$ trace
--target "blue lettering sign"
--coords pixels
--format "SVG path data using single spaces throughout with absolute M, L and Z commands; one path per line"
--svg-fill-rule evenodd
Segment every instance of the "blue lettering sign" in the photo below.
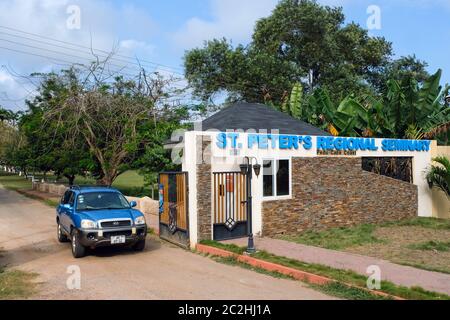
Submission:
M 312 137 L 310 136 L 305 136 L 303 139 L 303 144 L 304 142 L 303 148 L 304 146 L 305 150 L 310 150 L 312 147 Z
M 247 141 L 247 145 L 250 150 L 256 147 L 261 150 L 275 149 L 286 150 L 297 150 L 302 147 L 305 150 L 311 150 L 313 147 L 313 140 L 311 136 L 285 135 L 259 134 L 248 134 Z M 317 137 L 317 149 L 327 151 L 376 151 L 379 149 L 374 138 L 355 138 L 331 137 Z M 381 149 L 386 152 L 393 152 L 397 151 L 408 152 L 430 152 L 431 141 L 419 140 L 383 139 L 381 142 Z M 225 149 L 228 147 L 235 149 L 239 149 L 243 147 L 243 143 L 239 143 L 240 133 L 219 133 L 216 137 L 216 144 L 218 148 Z
M 217 140 L 216 144 L 218 148 L 223 149 L 227 148 L 226 147 L 226 134 L 224 133 L 219 133 L 216 138 Z

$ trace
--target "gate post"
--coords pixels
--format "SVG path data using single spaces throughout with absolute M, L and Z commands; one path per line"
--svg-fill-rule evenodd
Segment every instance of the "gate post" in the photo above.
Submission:
M 212 178 L 211 165 L 211 137 L 207 136 L 196 136 L 197 160 L 197 219 L 198 241 L 207 240 L 212 240 L 212 187 L 211 182 Z

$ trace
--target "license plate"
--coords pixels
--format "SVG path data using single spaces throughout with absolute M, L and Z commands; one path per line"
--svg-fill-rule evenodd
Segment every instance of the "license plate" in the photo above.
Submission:
M 124 236 L 112 236 L 111 239 L 111 244 L 124 244 L 126 241 L 126 237 Z

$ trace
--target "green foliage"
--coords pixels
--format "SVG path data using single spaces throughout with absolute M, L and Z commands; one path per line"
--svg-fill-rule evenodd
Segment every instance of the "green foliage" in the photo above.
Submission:
M 3 123 L 15 121 L 17 119 L 17 115 L 12 111 L 7 109 L 4 109 L 0 104 L 0 123 L 4 124 Z
M 194 95 L 205 101 L 212 99 L 218 94 L 226 92 L 228 102 L 243 100 L 249 102 L 260 102 L 281 101 L 286 93 L 297 81 L 297 72 L 291 64 L 263 51 L 252 47 L 245 47 L 241 45 L 235 47 L 225 39 L 216 39 L 206 42 L 204 48 L 198 48 L 187 52 L 184 58 L 185 62 L 185 77 L 193 88 Z
M 284 112 L 289 114 L 293 117 L 299 119 L 303 118 L 302 117 L 302 113 L 303 93 L 303 87 L 301 83 L 295 83 L 292 90 L 290 96 L 285 98 L 285 100 L 282 104 L 280 109 Z
M 141 144 L 140 149 L 141 153 L 133 163 L 133 168 L 139 168 L 139 172 L 144 175 L 145 181 L 145 185 L 149 187 L 156 183 L 158 178 L 157 173 L 164 171 L 174 171 L 178 170 L 180 166 L 174 163 L 171 158 L 171 151 L 164 149 L 164 145 L 175 131 L 186 127 L 186 125 L 182 125 L 177 118 L 167 119 L 169 120 L 155 123 L 148 123 L 140 129 L 140 136 Z M 183 117 L 187 117 L 187 115 L 183 115 Z
M 439 69 L 436 73 L 424 80 L 422 86 L 413 78 L 405 78 L 400 82 L 396 80 L 392 79 L 388 81 L 388 92 L 383 102 L 393 129 L 393 136 L 400 138 L 431 138 L 435 136 L 443 130 L 447 130 L 450 123 L 450 108 L 444 104 L 444 97 L 448 92 L 448 85 L 443 90 L 439 83 L 443 72 Z
M 339 105 L 335 105 L 326 90 L 318 89 L 311 95 L 303 109 L 303 120 L 327 130 L 335 135 L 348 136 L 381 137 L 390 137 L 404 139 L 429 139 L 434 137 L 450 127 L 450 108 L 444 104 L 443 97 L 449 88 L 442 90 L 439 84 L 442 70 L 438 70 L 435 74 L 423 80 L 422 86 L 411 77 L 404 85 L 393 79 L 388 81 L 388 94 L 382 99 L 378 99 L 371 96 L 362 96 L 358 98 L 351 95 L 342 100 Z M 314 118 L 309 115 L 319 115 Z
M 69 184 L 73 184 L 76 175 L 82 174 L 91 167 L 92 159 L 86 146 L 80 138 L 74 136 L 70 138 L 70 142 L 67 138 L 67 126 L 61 121 L 46 121 L 44 114 L 53 110 L 55 104 L 60 103 L 63 98 L 66 94 L 66 85 L 61 78 L 54 74 L 48 74 L 41 83 L 38 96 L 31 101 L 27 101 L 28 109 L 20 118 L 18 123 L 19 131 L 26 138 L 27 167 L 45 173 L 51 170 L 58 176 L 64 176 L 69 180 Z
M 435 187 L 441 190 L 450 198 L 450 160 L 445 157 L 437 157 L 432 160 L 438 165 L 432 165 L 427 174 L 426 178 L 428 183 L 431 188 Z
M 418 60 L 414 54 L 409 56 L 403 56 L 398 59 L 391 62 L 384 68 L 384 72 L 377 75 L 373 78 L 372 82 L 376 87 L 378 92 L 383 95 L 387 94 L 388 89 L 387 82 L 392 79 L 402 83 L 406 82 L 410 79 L 414 79 L 416 81 L 421 85 L 424 81 L 430 77 L 430 76 L 426 69 L 429 65 L 424 61 Z
M 393 298 L 376 295 L 367 290 L 361 288 L 353 287 L 337 282 L 331 282 L 324 285 L 311 285 L 311 287 L 324 293 L 333 296 L 344 299 L 351 300 L 393 300 Z

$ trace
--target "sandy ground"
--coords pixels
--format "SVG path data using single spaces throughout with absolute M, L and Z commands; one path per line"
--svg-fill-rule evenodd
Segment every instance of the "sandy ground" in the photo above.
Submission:
M 0 257 L 0 265 L 38 273 L 39 290 L 33 299 L 189 299 L 198 300 L 221 299 L 331 299 L 330 297 L 307 287 L 300 282 L 275 278 L 237 267 L 221 264 L 209 259 L 160 241 L 156 238 L 150 238 L 144 252 L 138 253 L 119 248 L 96 250 L 83 259 L 73 259 L 70 250 L 70 244 L 59 244 L 56 239 L 55 213 L 53 209 L 37 201 L 26 198 L 14 192 L 6 190 L 0 187 L 0 247 L 3 251 Z M 67 270 L 72 266 L 80 267 L 81 274 L 81 290 L 68 290 L 66 283 L 70 275 Z

